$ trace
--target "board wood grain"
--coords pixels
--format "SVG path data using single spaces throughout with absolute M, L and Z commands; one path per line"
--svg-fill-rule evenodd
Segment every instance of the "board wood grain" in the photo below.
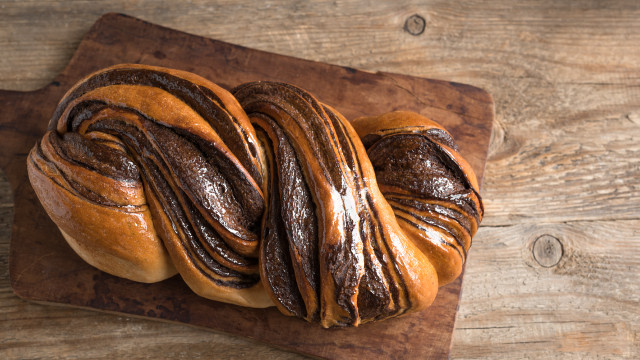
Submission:
M 113 64 L 129 62 L 172 67 L 194 72 L 228 88 L 247 81 L 260 80 L 284 81 L 303 87 L 350 118 L 401 109 L 419 112 L 443 124 L 454 136 L 481 181 L 486 160 L 493 117 L 493 101 L 485 91 L 471 86 L 389 73 L 372 73 L 277 55 L 178 32 L 118 14 L 110 14 L 101 18 L 83 39 L 69 64 L 58 77 L 43 89 L 27 93 L 0 91 L 0 105 L 7 110 L 0 119 L 0 135 L 4 145 L 0 151 L 0 164 L 10 182 L 16 199 L 9 266 L 12 288 L 23 299 L 82 307 L 189 324 L 247 337 L 310 355 L 331 358 L 356 356 L 373 358 L 444 357 L 448 355 L 461 287 L 461 279 L 441 289 L 434 305 L 425 312 L 383 322 L 365 325 L 356 329 L 322 329 L 299 320 L 285 317 L 273 308 L 264 310 L 249 309 L 202 299 L 191 292 L 178 277 L 156 284 L 140 284 L 108 275 L 90 267 L 72 252 L 41 208 L 26 178 L 25 158 L 28 151 L 42 134 L 58 100 L 72 84 L 88 73 Z M 373 345 L 369 339 L 377 339 Z

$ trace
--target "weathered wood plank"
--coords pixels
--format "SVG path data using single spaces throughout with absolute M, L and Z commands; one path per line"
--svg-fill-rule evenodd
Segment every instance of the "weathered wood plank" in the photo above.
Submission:
M 195 34 L 278 53 L 371 70 L 395 71 L 414 75 L 452 79 L 467 83 L 470 79 L 492 83 L 504 78 L 504 83 L 517 79 L 545 80 L 551 84 L 560 81 L 576 83 L 632 83 L 634 79 L 634 64 L 640 51 L 635 45 L 640 39 L 640 24 L 636 21 L 640 6 L 632 1 L 610 1 L 603 5 L 596 1 L 564 2 L 545 1 L 513 3 L 499 0 L 488 5 L 482 1 L 460 3 L 445 1 L 422 1 L 410 3 L 371 2 L 364 5 L 358 1 L 337 3 L 272 1 L 260 4 L 251 2 L 219 1 L 214 4 L 198 1 L 178 9 L 173 2 L 164 0 L 151 3 L 139 1 L 97 1 L 81 7 L 71 2 L 56 3 L 47 1 L 5 2 L 1 14 L 4 26 L 0 29 L 0 43 L 10 58 L 0 62 L 0 72 L 9 89 L 34 89 L 45 85 L 68 61 L 84 33 L 104 12 L 121 12 Z M 416 12 L 426 19 L 426 30 L 419 36 L 413 36 L 403 30 L 405 20 Z M 247 24 L 247 31 L 240 31 L 237 24 Z M 15 71 L 16 64 L 20 64 L 20 71 Z
M 597 115 L 596 109 L 585 110 L 581 118 L 577 117 L 563 124 L 561 118 L 541 120 L 510 126 L 499 120 L 494 128 L 491 157 L 486 170 L 488 175 L 483 193 L 488 216 L 483 225 L 500 225 L 521 223 L 556 222 L 583 220 L 626 219 L 640 219 L 640 113 L 638 109 L 640 97 L 638 92 L 635 105 L 630 103 Z M 609 96 L 606 92 L 600 92 L 603 98 Z
M 475 240 L 474 251 L 469 260 L 465 283 L 452 351 L 453 358 L 478 358 L 493 357 L 516 358 L 546 358 L 554 356 L 578 359 L 599 357 L 633 358 L 640 354 L 640 243 L 640 220 L 590 221 L 582 222 L 525 224 L 501 227 L 483 227 Z M 558 245 L 550 250 L 560 256 L 556 265 L 537 261 L 533 254 L 534 243 L 541 237 L 554 239 Z
M 3 359 L 46 359 L 55 358 L 76 359 L 80 358 L 95 359 L 195 359 L 199 358 L 234 359 L 242 358 L 287 360 L 292 359 L 306 359 L 306 357 L 246 339 L 180 325 L 125 317 L 77 309 L 27 303 L 15 297 L 8 286 L 0 290 L 0 335 L 2 339 L 0 350 Z

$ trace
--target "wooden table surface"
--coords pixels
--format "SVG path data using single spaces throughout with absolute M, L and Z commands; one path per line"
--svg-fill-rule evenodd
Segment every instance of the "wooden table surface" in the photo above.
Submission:
M 46 85 L 68 62 L 82 36 L 101 15 L 114 10 L 182 31 L 267 51 L 373 71 L 385 71 L 460 82 L 484 88 L 492 94 L 496 104 L 496 117 L 482 193 L 487 213 L 470 253 L 452 347 L 451 358 L 640 358 L 640 3 L 633 1 L 485 1 L 337 2 L 313 1 L 211 1 L 118 1 L 84 2 L 0 1 L 0 89 L 30 91 Z M 5 175 L 0 173 L 0 358 L 208 358 L 225 359 L 238 358 L 297 359 L 301 356 L 243 339 L 179 325 L 25 302 L 14 295 L 9 284 L 8 263 L 13 201 Z

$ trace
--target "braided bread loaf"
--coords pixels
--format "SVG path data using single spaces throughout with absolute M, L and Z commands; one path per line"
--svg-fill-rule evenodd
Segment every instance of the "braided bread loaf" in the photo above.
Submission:
M 320 323 L 323 327 L 352 326 L 426 308 L 434 301 L 438 287 L 452 281 L 461 273 L 472 238 L 484 213 L 476 179 L 469 165 L 461 158 L 450 135 L 437 124 L 414 113 L 396 112 L 373 118 L 360 118 L 350 124 L 343 116 L 305 91 L 286 83 L 258 82 L 241 85 L 230 93 L 200 76 L 181 71 L 141 65 L 119 65 L 91 74 L 68 91 L 55 111 L 46 134 L 28 155 L 28 175 L 39 199 L 72 248 L 89 264 L 114 275 L 142 282 L 157 282 L 179 273 L 193 291 L 206 298 L 251 307 L 276 306 L 282 313 Z

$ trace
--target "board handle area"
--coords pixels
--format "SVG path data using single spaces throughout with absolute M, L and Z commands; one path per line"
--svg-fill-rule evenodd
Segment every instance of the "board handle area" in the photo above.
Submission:
M 17 187 L 26 180 L 26 158 L 30 150 L 36 142 L 44 133 L 53 110 L 50 106 L 52 97 L 60 96 L 59 84 L 55 81 L 40 89 L 28 92 L 5 90 L 0 90 L 0 139 L 0 168 L 5 174 L 11 185 L 14 194 Z

